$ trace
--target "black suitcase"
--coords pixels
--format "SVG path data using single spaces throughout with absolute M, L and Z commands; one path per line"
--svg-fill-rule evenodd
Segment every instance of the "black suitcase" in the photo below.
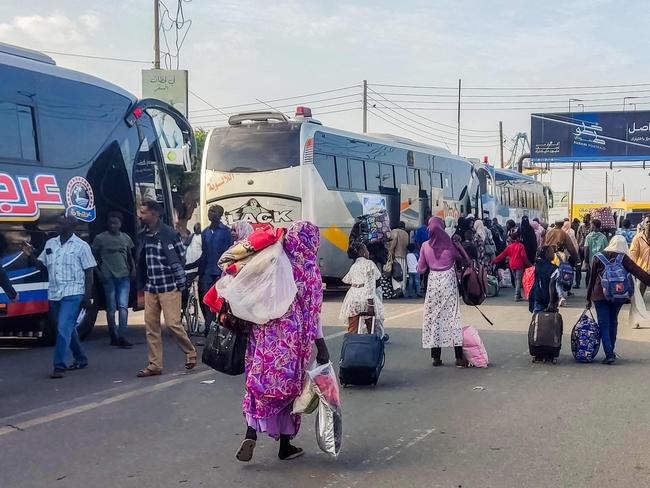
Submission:
M 359 323 L 359 333 L 346 333 L 344 337 L 341 352 L 339 372 L 339 378 L 340 382 L 343 386 L 354 385 L 376 385 L 385 363 L 385 358 L 384 343 L 379 336 L 374 333 L 375 321 L 373 317 L 372 330 L 371 334 L 361 333 L 361 327 L 366 325 L 362 317 Z
M 562 317 L 558 311 L 551 312 L 542 311 L 534 313 L 530 324 L 528 336 L 529 350 L 534 359 L 539 358 L 545 360 L 555 361 L 559 355 L 561 348 L 563 329 L 563 324 Z

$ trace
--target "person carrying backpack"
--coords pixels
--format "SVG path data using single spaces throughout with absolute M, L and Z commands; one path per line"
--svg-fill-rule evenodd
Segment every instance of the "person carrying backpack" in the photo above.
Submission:
M 538 251 L 538 256 L 535 263 L 535 280 L 532 288 L 529 294 L 529 311 L 533 313 L 546 310 L 552 302 L 556 304 L 557 298 L 554 294 L 555 287 L 553 285 L 552 281 L 557 279 L 558 271 L 557 267 L 553 262 L 555 255 L 553 246 L 548 246 L 544 245 Z
M 618 324 L 618 315 L 623 304 L 631 298 L 634 303 L 634 281 L 630 278 L 630 274 L 646 285 L 650 285 L 650 275 L 637 265 L 628 255 L 629 251 L 626 240 L 623 236 L 614 236 L 609 244 L 593 261 L 587 295 L 586 309 L 591 309 L 592 302 L 595 307 L 604 351 L 606 355 L 603 364 L 612 365 L 616 360 L 615 347 Z

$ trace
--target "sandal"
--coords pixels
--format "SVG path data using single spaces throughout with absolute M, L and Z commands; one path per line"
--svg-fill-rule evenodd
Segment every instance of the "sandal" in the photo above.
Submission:
M 137 373 L 137 377 L 141 378 L 160 375 L 162 374 L 162 370 L 153 370 L 146 368 Z
M 69 371 L 78 370 L 84 369 L 88 367 L 88 363 L 83 364 L 75 362 L 72 365 L 67 367 L 68 372 Z
M 192 358 L 188 358 L 188 360 L 186 360 L 185 367 L 186 370 L 192 370 L 197 364 L 197 358 L 196 356 Z
M 286 461 L 295 459 L 300 457 L 304 455 L 304 450 L 301 448 L 296 448 L 295 452 L 292 453 L 285 457 L 280 457 L 280 460 Z
M 242 462 L 248 462 L 252 460 L 254 450 L 256 446 L 256 441 L 252 439 L 244 439 L 236 455 L 236 459 Z

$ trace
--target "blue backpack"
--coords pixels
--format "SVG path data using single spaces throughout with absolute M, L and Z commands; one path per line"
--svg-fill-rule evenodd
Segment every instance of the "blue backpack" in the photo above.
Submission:
M 578 321 L 573 328 L 571 335 L 571 348 L 575 361 L 582 363 L 589 363 L 593 362 L 600 348 L 601 341 L 599 327 L 589 310 L 589 316 L 586 310 L 580 317 Z
M 624 267 L 622 263 L 623 259 L 623 254 L 618 254 L 614 260 L 610 262 L 602 253 L 598 253 L 596 256 L 604 266 L 604 270 L 601 276 L 601 282 L 604 296 L 607 301 L 614 302 L 625 302 L 631 299 L 634 293 L 634 282 L 629 272 Z
M 569 287 L 569 289 L 573 285 L 574 275 L 574 269 L 568 261 L 561 261 L 558 268 L 559 271 L 557 281 L 563 288 Z

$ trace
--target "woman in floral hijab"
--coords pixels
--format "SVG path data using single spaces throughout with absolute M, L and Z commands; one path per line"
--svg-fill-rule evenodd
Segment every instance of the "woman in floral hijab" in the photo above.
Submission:
M 252 459 L 258 432 L 264 432 L 281 442 L 278 457 L 282 460 L 295 459 L 303 454 L 303 450 L 294 446 L 289 442 L 297 434 L 300 427 L 300 415 L 291 415 L 293 402 L 301 394 L 304 375 L 312 353 L 313 343 L 317 348 L 317 363 L 322 364 L 329 362 L 329 355 L 323 336 L 320 319 L 323 293 L 321 274 L 317 264 L 317 253 L 320 241 L 318 228 L 309 222 L 301 221 L 293 224 L 288 228 L 283 245 L 292 266 L 293 276 L 298 289 L 297 296 L 284 316 L 260 326 L 254 325 L 251 332 L 246 357 L 246 391 L 243 403 L 243 412 L 248 426 L 246 436 L 237 454 L 237 459 L 246 463 Z

